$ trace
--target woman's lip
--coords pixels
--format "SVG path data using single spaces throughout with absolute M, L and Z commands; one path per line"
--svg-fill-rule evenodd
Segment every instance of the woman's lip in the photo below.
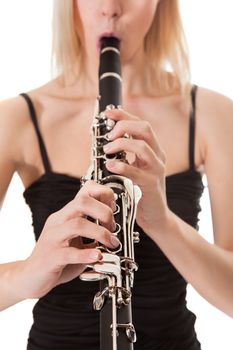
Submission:
M 99 40 L 100 39 L 104 37 L 114 37 L 119 39 L 117 35 L 113 32 L 104 32 L 99 36 Z
M 101 39 L 105 37 L 113 37 L 118 39 L 119 40 L 121 39 L 113 32 L 105 32 L 100 35 L 99 36 L 97 42 L 97 46 L 98 50 L 100 50 L 101 44 Z

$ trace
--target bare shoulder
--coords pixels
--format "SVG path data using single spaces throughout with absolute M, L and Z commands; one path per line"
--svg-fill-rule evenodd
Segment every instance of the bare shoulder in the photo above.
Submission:
M 199 88 L 197 98 L 197 116 L 199 113 L 199 119 L 200 127 L 203 123 L 203 127 L 208 126 L 211 130 L 221 125 L 222 128 L 229 123 L 233 123 L 233 100 L 215 91 L 210 90 L 203 88 Z
M 17 96 L 0 101 L 0 117 L 1 123 L 3 123 L 7 125 L 5 126 L 9 125 L 14 122 L 21 122 L 23 114 L 25 114 L 25 111 L 27 108 L 23 99 L 20 95 L 18 96 Z
M 202 150 L 203 157 L 205 158 L 207 152 L 210 148 L 214 149 L 221 140 L 227 142 L 227 140 L 233 139 L 233 101 L 229 98 L 218 92 L 214 91 L 204 88 L 200 87 L 198 90 L 196 104 L 197 126 L 197 133 L 199 144 Z
M 0 207 L 1 207 L 5 194 L 10 183 L 13 175 L 17 170 L 22 159 L 21 144 L 20 140 L 22 136 L 22 131 L 25 125 L 26 121 L 26 112 L 22 97 L 18 96 L 0 102 L 0 175 Z
M 198 133 L 201 134 L 204 163 L 204 168 L 208 181 L 208 188 L 210 196 L 215 242 L 226 249 L 232 249 L 233 245 L 232 236 L 232 232 L 233 218 L 231 209 L 232 203 L 233 189 L 232 185 L 233 163 L 232 151 L 233 149 L 233 101 L 229 98 L 219 93 L 201 88 L 197 97 L 197 111 Z
M 19 160 L 20 145 L 24 138 L 29 126 L 31 129 L 31 121 L 29 115 L 29 111 L 28 106 L 25 100 L 22 96 L 19 95 L 14 97 L 6 99 L 7 100 L 0 101 L 0 140 L 4 140 L 5 146 L 7 146 L 6 143 L 11 144 L 12 155 L 14 151 L 14 156 L 16 160 Z M 44 85 L 33 90 L 26 92 L 33 100 L 33 104 L 41 94 L 45 94 L 52 89 L 50 89 L 52 81 Z
M 12 98 L 7 99 L 0 102 L 0 141 L 1 149 L 3 152 L 7 149 L 8 158 L 9 156 L 17 163 L 18 153 L 19 149 L 18 149 L 21 132 L 27 122 L 27 107 L 21 96 L 17 96 Z
M 13 174 L 21 169 L 25 162 L 25 148 L 30 148 L 29 136 L 32 129 L 32 125 L 27 104 L 25 100 L 21 95 L 17 96 L 0 101 L 0 175 L 0 208 L 8 187 L 11 181 Z M 46 89 L 47 84 L 39 88 L 28 92 L 27 92 L 31 97 L 31 94 L 36 96 Z

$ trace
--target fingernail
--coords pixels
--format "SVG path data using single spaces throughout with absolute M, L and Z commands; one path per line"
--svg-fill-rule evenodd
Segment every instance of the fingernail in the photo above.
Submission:
M 92 250 L 89 254 L 89 257 L 94 260 L 100 259 L 100 251 L 96 250 Z
M 107 134 L 108 139 L 112 139 L 114 135 L 114 132 L 112 131 Z
M 115 248 L 119 246 L 120 242 L 117 237 L 116 237 L 113 235 L 111 235 L 110 240 L 113 247 Z

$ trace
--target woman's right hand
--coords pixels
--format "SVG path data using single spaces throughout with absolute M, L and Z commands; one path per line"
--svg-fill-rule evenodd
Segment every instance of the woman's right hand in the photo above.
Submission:
M 54 287 L 59 284 L 67 282 L 75 278 L 85 269 L 86 265 L 101 260 L 102 256 L 100 251 L 95 248 L 96 244 L 83 245 L 81 237 L 93 239 L 105 245 L 110 248 L 115 248 L 119 245 L 119 241 L 114 236 L 111 232 L 115 231 L 115 225 L 113 212 L 115 203 L 113 190 L 106 186 L 98 184 L 93 181 L 87 181 L 77 194 L 75 198 L 60 210 L 49 216 L 45 224 L 39 239 L 31 255 L 25 261 L 22 268 L 21 283 L 22 287 L 26 293 L 26 298 L 39 298 L 48 293 Z M 101 226 L 86 219 L 87 216 L 99 220 Z

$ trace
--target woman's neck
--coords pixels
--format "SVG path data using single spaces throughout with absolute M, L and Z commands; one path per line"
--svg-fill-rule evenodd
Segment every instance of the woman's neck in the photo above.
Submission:
M 145 94 L 146 86 L 145 87 L 146 81 L 145 77 L 146 67 L 146 59 L 144 54 L 145 53 L 141 52 L 134 55 L 130 60 L 126 61 L 122 61 L 122 76 L 123 84 L 122 82 L 123 94 L 126 96 L 139 96 Z M 74 88 L 77 83 L 77 88 L 81 88 L 83 96 L 89 97 L 97 95 L 98 89 L 98 72 L 99 60 L 92 60 L 88 56 L 85 60 L 85 67 L 78 76 L 78 81 L 74 84 Z

